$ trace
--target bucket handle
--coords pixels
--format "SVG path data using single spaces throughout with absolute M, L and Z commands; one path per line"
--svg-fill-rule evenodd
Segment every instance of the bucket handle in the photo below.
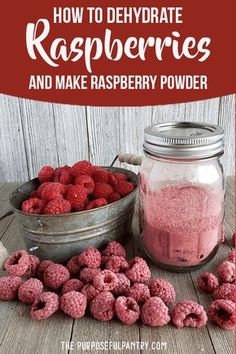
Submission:
M 14 211 L 12 210 L 8 210 L 10 211 L 7 211 L 4 215 L 0 216 L 0 221 L 4 220 L 5 218 L 9 216 L 14 214 Z
M 128 153 L 118 153 L 120 154 L 116 156 L 112 163 L 110 167 L 112 167 L 116 161 L 118 159 L 121 163 L 125 163 L 136 166 L 141 166 L 142 162 L 142 158 L 143 158 L 141 155 Z

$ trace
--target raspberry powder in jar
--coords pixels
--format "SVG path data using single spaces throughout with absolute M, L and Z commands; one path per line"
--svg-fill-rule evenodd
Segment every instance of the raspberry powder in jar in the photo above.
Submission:
M 223 141 L 224 135 L 222 128 L 211 124 L 184 122 L 175 122 L 155 125 L 146 128 L 144 135 L 144 151 L 145 155 L 143 159 L 140 174 L 140 223 L 143 246 L 148 256 L 157 264 L 166 269 L 174 271 L 184 271 L 193 270 L 209 261 L 216 253 L 220 244 L 223 240 L 224 192 L 224 185 L 223 170 L 219 159 L 223 154 L 224 145 Z

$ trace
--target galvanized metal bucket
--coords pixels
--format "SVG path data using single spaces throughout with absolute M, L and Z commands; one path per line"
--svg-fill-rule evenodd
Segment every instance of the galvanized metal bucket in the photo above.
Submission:
M 118 201 L 97 209 L 60 215 L 36 215 L 23 213 L 20 209 L 22 203 L 29 195 L 31 191 L 37 189 L 39 182 L 37 178 L 30 181 L 24 184 L 15 191 L 10 197 L 10 203 L 19 224 L 24 241 L 28 250 L 42 259 L 50 259 L 56 262 L 66 262 L 69 258 L 85 249 L 86 247 L 93 246 L 99 248 L 112 240 L 118 240 L 123 244 L 128 241 L 132 233 L 132 220 L 138 181 L 137 175 L 131 171 L 124 169 L 111 167 L 106 170 L 125 173 L 136 186 L 135 190 L 129 195 Z

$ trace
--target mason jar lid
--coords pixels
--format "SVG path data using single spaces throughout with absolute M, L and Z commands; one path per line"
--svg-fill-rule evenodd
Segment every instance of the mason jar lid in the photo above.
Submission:
M 206 158 L 222 154 L 224 150 L 224 132 L 222 128 L 213 124 L 189 122 L 170 122 L 153 125 L 144 129 L 144 150 L 145 152 L 155 156 L 185 159 Z

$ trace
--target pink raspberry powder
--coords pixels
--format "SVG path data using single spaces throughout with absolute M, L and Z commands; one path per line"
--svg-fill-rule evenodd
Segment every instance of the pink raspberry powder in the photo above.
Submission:
M 99 251 L 96 248 L 92 247 L 87 247 L 79 256 L 79 263 L 81 267 L 85 267 L 95 269 L 100 267 L 101 263 L 101 255 Z
M 22 283 L 23 282 L 21 278 L 17 276 L 6 276 L 0 278 L 0 300 L 5 301 L 11 301 L 18 298 L 17 297 L 18 289 L 19 287 Z
M 39 297 L 43 291 L 43 285 L 41 281 L 37 279 L 33 278 L 30 278 L 22 284 L 20 286 L 18 290 L 18 297 L 21 302 L 27 304 L 33 304 Z
M 93 317 L 97 319 L 102 321 L 106 321 L 110 320 L 114 317 L 115 313 L 115 299 L 111 292 L 105 291 L 100 293 L 91 301 L 90 306 L 90 311 Z
M 114 255 L 110 257 L 106 264 L 105 269 L 113 271 L 114 273 L 118 273 L 124 271 L 129 268 L 129 265 L 125 258 L 121 256 L 114 256 Z
M 55 290 L 58 289 L 63 286 L 64 283 L 70 278 L 70 274 L 67 268 L 60 264 L 54 264 L 47 267 L 43 275 L 44 283 L 47 287 L 48 287 Z
M 130 286 L 130 280 L 127 278 L 125 274 L 121 273 L 116 273 L 116 276 L 118 280 L 118 282 L 116 286 L 112 291 L 112 292 L 115 296 L 124 295 L 126 296 L 128 293 Z
M 135 283 L 128 291 L 128 296 L 132 298 L 139 304 L 144 304 L 150 297 L 150 291 L 147 285 L 145 284 L 139 283 Z
M 81 293 L 85 295 L 87 299 L 87 302 L 90 303 L 95 297 L 97 295 L 100 293 L 98 289 L 97 289 L 91 284 L 87 284 L 82 288 Z
M 31 312 L 30 313 L 32 318 L 36 320 L 41 320 L 49 318 L 52 315 L 59 309 L 59 296 L 56 294 L 52 292 L 43 292 L 39 297 L 33 304 L 31 308 Z
M 141 308 L 141 316 L 142 322 L 146 325 L 155 327 L 157 326 L 161 326 L 165 325 L 170 321 L 170 317 L 168 313 L 168 308 L 161 299 L 162 298 L 156 297 L 151 297 Z
M 220 281 L 220 282 L 225 283 L 233 283 L 235 280 L 235 264 L 229 261 L 223 261 L 225 262 L 221 263 L 218 269 L 218 277 Z
M 200 328 L 206 325 L 207 321 L 207 316 L 203 306 L 191 300 L 183 300 L 176 304 L 171 314 L 172 321 L 177 328 L 187 327 L 191 327 Z
M 133 298 L 129 297 L 121 296 L 116 299 L 115 304 L 115 311 L 116 315 L 122 323 L 129 325 L 131 325 L 137 321 L 140 315 L 140 310 L 139 306 L 136 301 Z
M 60 301 L 60 307 L 63 312 L 67 314 L 73 318 L 80 318 L 84 316 L 87 304 L 87 301 L 86 296 L 79 292 L 73 291 L 71 291 L 61 296 Z
M 8 274 L 14 276 L 23 276 L 26 272 L 28 268 L 30 263 L 29 254 L 24 250 L 16 250 L 12 255 L 7 258 L 4 264 L 4 267 Z
M 225 283 L 223 283 L 220 287 L 216 289 L 213 295 L 214 299 L 219 299 L 230 300 L 234 302 L 236 301 L 236 288 L 235 284 Z
M 78 279 L 74 278 L 75 279 L 70 279 L 66 281 L 63 285 L 62 290 L 62 294 L 64 294 L 68 292 L 75 291 L 79 291 L 83 288 L 84 284 Z
M 107 270 L 103 270 L 103 271 L 96 275 L 93 279 L 93 283 L 94 287 L 100 291 L 112 291 L 116 287 L 118 283 L 118 279 L 116 275 L 116 274 L 111 271 Z
M 87 268 L 83 268 L 80 273 L 80 277 L 79 275 L 81 281 L 85 284 L 90 283 L 92 283 L 94 277 L 101 272 L 100 268 L 96 269 Z
M 160 189 L 159 191 L 147 190 L 143 198 L 144 199 L 142 212 L 144 216 L 145 222 L 143 237 L 143 242 L 146 252 L 156 261 L 164 265 L 181 266 L 193 266 L 197 265 L 203 261 L 214 252 L 217 246 L 221 241 L 222 212 L 223 195 L 217 191 L 212 191 L 205 188 L 193 185 L 184 185 L 180 186 L 173 186 Z
M 150 288 L 151 297 L 152 296 L 156 296 L 160 297 L 165 304 L 168 305 L 174 302 L 176 298 L 176 293 L 174 288 L 172 284 L 165 280 L 165 279 L 160 278 L 158 279 L 154 279 L 151 283 L 149 288 Z
M 236 324 L 236 322 L 235 303 L 229 300 L 218 299 L 213 302 L 210 306 L 208 310 L 209 317 L 220 327 L 224 329 L 234 329 Z
M 146 262 L 143 258 L 139 257 L 135 257 L 130 261 L 130 265 L 128 270 L 125 273 L 125 274 L 129 279 L 132 283 L 145 283 L 149 281 L 151 276 L 151 273 L 149 268 Z
M 217 277 L 213 274 L 209 272 L 203 272 L 197 279 L 197 281 L 199 288 L 206 292 L 211 292 L 215 290 L 216 290 L 219 285 L 219 282 Z

